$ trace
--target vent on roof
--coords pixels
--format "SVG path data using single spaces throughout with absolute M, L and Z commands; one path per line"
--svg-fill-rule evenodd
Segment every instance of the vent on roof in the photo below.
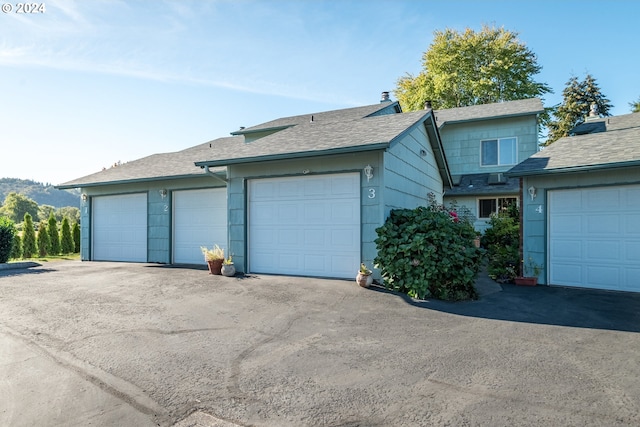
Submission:
M 489 175 L 487 184 L 492 185 L 504 184 L 508 181 L 507 180 L 503 173 L 493 173 Z
M 381 103 L 384 102 L 391 102 L 388 91 L 383 91 L 381 97 Z

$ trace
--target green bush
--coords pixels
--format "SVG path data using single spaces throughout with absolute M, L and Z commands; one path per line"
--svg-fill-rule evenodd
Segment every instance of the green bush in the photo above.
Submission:
M 430 207 L 419 207 L 415 209 L 400 209 L 392 210 L 384 225 L 376 229 L 378 236 L 375 242 L 377 246 L 378 254 L 375 260 L 376 267 L 381 269 L 383 279 L 386 287 L 420 299 L 431 297 L 439 299 L 456 301 L 477 298 L 477 293 L 474 287 L 475 278 L 480 268 L 483 250 L 475 247 L 473 241 L 477 234 L 469 220 L 460 220 L 460 216 L 454 211 L 449 212 L 442 206 L 433 203 Z
M 7 217 L 2 216 L 4 217 L 0 217 L 0 263 L 4 263 L 8 262 L 10 256 L 12 251 L 14 240 L 14 236 L 16 233 L 15 226 L 13 221 Z
M 519 262 L 520 258 L 519 245 L 519 216 L 516 208 L 515 212 L 502 213 L 497 215 L 492 215 L 489 224 L 489 228 L 486 229 L 481 241 L 483 246 L 488 250 L 488 264 L 487 271 L 490 277 L 501 283 L 511 283 L 515 277 L 519 275 Z

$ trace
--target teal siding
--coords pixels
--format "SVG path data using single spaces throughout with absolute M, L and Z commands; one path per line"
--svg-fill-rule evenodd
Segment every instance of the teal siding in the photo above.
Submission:
M 441 137 L 452 176 L 456 176 L 477 173 L 485 173 L 504 172 L 510 169 L 513 165 L 490 167 L 480 166 L 480 142 L 487 139 L 516 137 L 518 149 L 517 161 L 521 162 L 538 151 L 538 140 L 536 116 L 527 117 L 507 118 L 456 124 L 445 124 L 440 130 Z
M 539 176 L 523 177 L 523 194 L 522 198 L 523 214 L 522 228 L 523 232 L 523 259 L 528 260 L 530 256 L 533 261 L 539 265 L 543 266 L 543 270 L 539 278 L 539 283 L 544 284 L 548 283 L 547 271 L 546 267 L 548 259 L 548 214 L 547 191 L 557 189 L 567 189 L 636 184 L 640 184 L 640 168 L 621 168 L 605 171 L 595 171 L 576 173 L 558 173 Z M 533 201 L 526 190 L 533 185 L 536 189 L 536 196 Z
M 443 184 L 426 131 L 423 125 L 418 125 L 400 140 L 395 142 L 384 154 L 384 218 L 388 216 L 390 210 L 400 208 L 413 208 L 426 205 L 428 192 L 433 192 L 438 200 L 442 201 Z
M 137 183 L 108 185 L 84 188 L 83 193 L 88 194 L 89 200 L 81 203 L 81 260 L 91 260 L 91 222 L 90 197 L 132 193 L 146 193 L 148 202 L 147 211 L 147 261 L 153 263 L 171 264 L 172 260 L 172 191 L 204 188 L 219 187 L 222 182 L 212 177 L 205 176 L 198 178 L 147 182 Z M 164 197 L 160 194 L 160 190 L 167 190 L 167 195 Z
M 367 153 L 350 154 L 291 160 L 266 162 L 229 166 L 228 201 L 229 236 L 230 251 L 234 254 L 234 261 L 239 272 L 246 272 L 246 242 L 247 236 L 246 187 L 248 179 L 294 176 L 302 176 L 304 171 L 313 174 L 360 172 L 369 164 L 373 167 L 374 176 L 369 183 L 363 173 L 361 177 L 361 216 L 362 220 L 361 237 L 362 241 L 361 252 L 362 260 L 371 266 L 376 254 L 374 241 L 376 237 L 375 230 L 383 221 L 381 205 L 380 184 L 380 165 L 381 155 L 376 152 L 365 152 Z M 376 197 L 368 198 L 373 189 Z

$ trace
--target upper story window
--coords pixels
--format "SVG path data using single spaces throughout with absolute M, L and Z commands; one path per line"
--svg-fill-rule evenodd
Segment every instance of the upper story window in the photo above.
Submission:
M 501 138 L 481 141 L 481 166 L 490 166 L 513 165 L 517 164 L 517 140 L 514 136 L 509 138 Z

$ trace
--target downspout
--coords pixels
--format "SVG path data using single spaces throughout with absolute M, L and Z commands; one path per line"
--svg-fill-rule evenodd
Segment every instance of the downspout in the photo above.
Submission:
M 203 167 L 206 173 L 212 177 L 222 182 L 226 185 L 228 183 L 228 179 L 224 178 L 222 178 L 213 172 L 211 172 L 209 166 L 205 165 Z

